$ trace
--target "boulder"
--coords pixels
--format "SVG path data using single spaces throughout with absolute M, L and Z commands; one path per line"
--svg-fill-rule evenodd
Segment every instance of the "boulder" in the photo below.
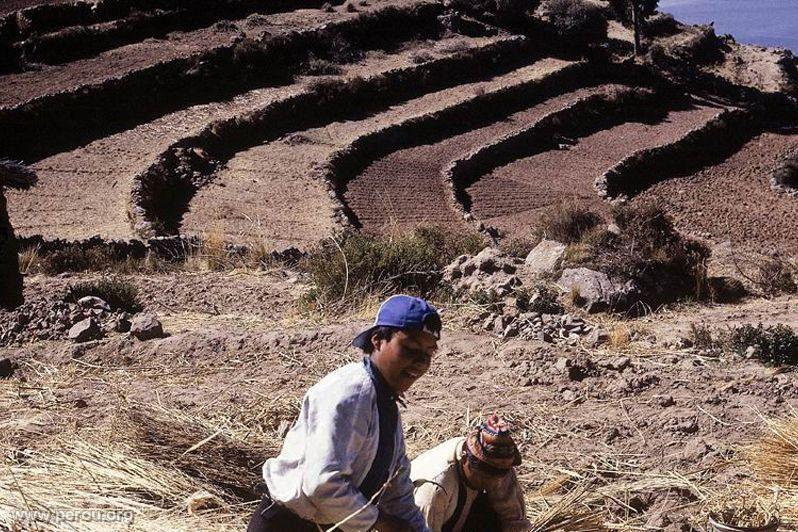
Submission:
M 556 271 L 560 264 L 566 249 L 566 245 L 556 241 L 543 239 L 535 248 L 530 251 L 525 260 L 525 267 L 528 272 L 537 275 L 550 274 Z
M 154 314 L 146 313 L 140 313 L 135 316 L 131 322 L 130 333 L 138 339 L 144 341 L 163 337 L 164 335 L 162 324 Z
M 76 343 L 80 343 L 98 339 L 102 337 L 103 332 L 98 323 L 94 318 L 88 318 L 78 322 L 71 327 L 68 332 L 68 338 Z
M 0 379 L 5 378 L 10 378 L 15 373 L 16 365 L 8 358 L 0 359 Z
M 738 301 L 747 295 L 747 291 L 742 281 L 733 277 L 725 276 L 715 276 L 707 278 L 707 284 L 711 301 L 718 303 L 733 303 Z
M 629 281 L 623 284 L 611 280 L 605 273 L 583 268 L 565 269 L 558 282 L 565 290 L 579 294 L 576 303 L 583 307 L 589 312 L 596 312 L 618 310 L 623 310 L 629 307 L 635 300 L 638 292 L 633 282 Z

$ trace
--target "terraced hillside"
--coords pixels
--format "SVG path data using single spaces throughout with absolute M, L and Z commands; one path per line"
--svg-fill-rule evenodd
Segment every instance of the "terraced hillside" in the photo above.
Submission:
M 344 4 L 243 0 L 131 0 L 130 1 L 15 2 L 0 15 L 0 155 L 30 163 L 40 176 L 34 191 L 9 194 L 9 212 L 18 235 L 79 241 L 96 235 L 109 240 L 130 240 L 157 236 L 222 234 L 227 241 L 275 249 L 311 247 L 345 225 L 380 234 L 425 223 L 461 228 L 473 225 L 500 239 L 525 236 L 553 205 L 574 201 L 606 213 L 610 201 L 655 201 L 669 208 L 682 230 L 716 241 L 731 240 L 743 246 L 796 252 L 795 197 L 770 186 L 770 174 L 797 144 L 792 99 L 725 80 L 717 73 L 689 83 L 661 65 L 629 63 L 613 48 L 625 38 L 616 24 L 603 54 L 600 42 L 583 49 L 549 31 L 543 22 L 526 26 L 454 10 L 435 0 L 387 0 Z M 690 42 L 688 37 L 667 36 L 662 43 Z

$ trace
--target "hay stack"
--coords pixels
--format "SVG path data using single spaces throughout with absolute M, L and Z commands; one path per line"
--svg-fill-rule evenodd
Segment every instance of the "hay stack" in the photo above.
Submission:
M 766 420 L 769 433 L 749 449 L 749 457 L 752 467 L 761 481 L 770 489 L 776 489 L 780 496 L 780 505 L 782 509 L 782 518 L 787 522 L 794 524 L 798 523 L 798 413 L 794 413 L 782 419 Z
M 18 249 L 8 214 L 4 192 L 6 188 L 21 190 L 27 190 L 36 183 L 36 173 L 22 165 L 8 161 L 0 160 L 0 308 L 12 309 L 22 303 L 22 277 L 19 272 L 17 255 Z

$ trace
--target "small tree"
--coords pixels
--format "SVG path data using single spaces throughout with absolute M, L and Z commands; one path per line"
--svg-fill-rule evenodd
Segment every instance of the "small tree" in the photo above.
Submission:
M 640 55 L 641 51 L 641 36 L 642 26 L 646 18 L 654 14 L 657 10 L 659 0 L 610 0 L 610 4 L 620 21 L 627 24 L 631 23 L 634 31 L 634 55 Z
M 8 214 L 4 192 L 6 188 L 26 190 L 35 184 L 36 176 L 33 171 L 21 165 L 7 161 L 0 160 L 0 308 L 12 309 L 22 303 L 22 277 L 19 272 L 18 261 L 18 248 Z

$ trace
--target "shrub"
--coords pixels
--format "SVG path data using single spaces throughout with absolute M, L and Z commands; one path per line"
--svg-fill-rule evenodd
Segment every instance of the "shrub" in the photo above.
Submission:
M 314 57 L 316 56 L 311 56 L 301 69 L 301 72 L 306 75 L 316 76 L 327 75 L 337 75 L 341 73 L 341 67 L 327 60 Z
M 585 207 L 573 204 L 559 204 L 543 216 L 540 227 L 541 236 L 564 243 L 573 243 L 578 242 L 601 222 L 601 217 Z
M 792 267 L 783 260 L 777 258 L 773 258 L 765 261 L 757 266 L 753 279 L 759 289 L 767 296 L 772 296 L 784 293 L 792 293 L 796 292 L 796 285 L 791 272 Z
M 602 8 L 595 4 L 582 0 L 547 0 L 542 5 L 542 13 L 556 35 L 561 41 L 566 42 L 571 46 L 582 46 L 604 40 L 607 35 L 607 20 Z
M 798 337 L 788 325 L 780 324 L 764 327 L 760 323 L 757 327 L 747 324 L 731 329 L 729 336 L 729 345 L 733 352 L 740 356 L 746 356 L 750 347 L 754 347 L 753 356 L 766 364 L 779 365 L 798 364 Z
M 346 303 L 351 304 L 368 295 L 380 295 L 400 291 L 429 296 L 435 291 L 442 277 L 442 269 L 456 257 L 463 254 L 474 254 L 484 247 L 484 240 L 476 233 L 456 234 L 432 227 L 420 227 L 412 232 L 395 237 L 373 236 L 356 232 L 345 232 L 326 242 L 300 262 L 300 268 L 309 275 L 315 286 L 302 302 L 320 308 L 330 305 Z
M 500 249 L 509 256 L 517 258 L 525 259 L 529 254 L 540 242 L 540 238 L 531 236 L 527 237 L 517 237 L 507 240 L 500 241 Z
M 576 244 L 571 244 L 566 252 L 565 263 L 572 266 L 579 265 L 602 271 L 612 278 L 624 281 L 633 280 L 642 294 L 642 302 L 651 305 L 666 303 L 687 296 L 698 298 L 706 296 L 706 260 L 710 252 L 700 243 L 682 238 L 675 229 L 670 219 L 660 207 L 651 204 L 618 207 L 613 210 L 613 216 L 619 231 L 615 233 L 597 228 L 589 232 Z
M 426 51 L 421 51 L 416 53 L 415 53 L 410 56 L 410 60 L 415 64 L 420 64 L 428 62 L 434 60 L 434 56 L 430 53 Z
M 97 281 L 92 281 L 82 282 L 70 287 L 65 298 L 66 301 L 74 303 L 83 297 L 88 296 L 94 296 L 106 301 L 113 310 L 122 310 L 127 312 L 134 313 L 141 311 L 142 307 L 138 299 L 138 288 L 130 282 L 116 278 L 104 278 Z
M 704 350 L 714 350 L 720 347 L 721 343 L 710 327 L 702 323 L 701 324 L 691 323 L 688 338 L 696 348 Z
M 543 284 L 538 284 L 532 291 L 521 289 L 515 291 L 515 295 L 517 300 L 517 308 L 523 312 L 534 312 L 550 314 L 558 314 L 564 311 L 563 307 L 558 300 L 558 292 Z

